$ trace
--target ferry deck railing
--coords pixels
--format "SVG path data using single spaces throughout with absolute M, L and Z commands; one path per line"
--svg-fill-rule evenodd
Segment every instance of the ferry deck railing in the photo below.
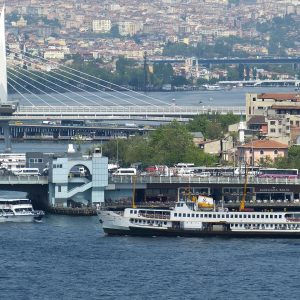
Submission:
M 136 176 L 135 181 L 138 184 L 158 184 L 162 183 L 169 184 L 228 184 L 244 184 L 245 178 L 236 176 L 229 177 L 221 176 L 199 177 L 195 176 L 193 177 L 171 176 Z M 300 178 L 271 178 L 249 177 L 248 180 L 248 185 L 281 185 L 300 185 Z M 111 176 L 109 179 L 109 183 L 119 184 L 131 184 L 134 180 L 133 176 Z

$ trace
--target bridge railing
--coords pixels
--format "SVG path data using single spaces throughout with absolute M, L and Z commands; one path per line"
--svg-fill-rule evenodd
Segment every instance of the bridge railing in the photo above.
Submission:
M 48 184 L 48 177 L 46 176 L 15 176 L 11 175 L 13 176 L 0 176 L 0 184 L 42 184 Z
M 80 106 L 19 106 L 18 111 L 14 114 L 18 116 L 26 114 L 29 115 L 58 114 L 67 115 L 82 114 L 80 115 L 89 114 L 108 114 L 112 115 L 117 114 L 134 114 L 138 115 L 157 114 L 184 114 L 191 115 L 211 113 L 214 114 L 218 113 L 223 114 L 228 113 L 241 114 L 239 113 L 245 114 L 245 107 L 233 106 L 179 106 L 175 105 L 155 106 L 156 105 L 148 106 L 139 106 L 135 105 L 127 106 L 85 106 Z
M 224 177 L 220 176 L 200 177 L 195 177 L 161 176 L 138 176 L 135 178 L 136 183 L 145 184 L 165 183 L 166 184 L 193 184 L 191 183 L 198 184 L 196 183 L 205 184 L 244 184 L 244 178 L 236 177 Z M 300 184 L 300 179 L 296 178 L 291 179 L 287 178 L 268 178 L 250 177 L 248 180 L 248 185 L 296 185 Z M 109 183 L 122 183 L 127 184 L 133 183 L 134 179 L 132 176 L 113 176 L 109 178 Z

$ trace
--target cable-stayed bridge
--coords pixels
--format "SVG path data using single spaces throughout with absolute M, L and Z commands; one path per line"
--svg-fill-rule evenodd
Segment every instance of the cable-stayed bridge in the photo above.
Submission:
M 34 119 L 42 119 L 50 117 L 67 119 L 70 118 L 98 118 L 106 119 L 113 118 L 138 119 L 142 118 L 146 120 L 159 119 L 163 121 L 167 121 L 175 119 L 190 118 L 198 114 L 217 113 L 224 114 L 231 113 L 240 115 L 245 113 L 244 107 L 192 105 L 188 106 L 175 105 L 175 103 L 164 101 L 144 93 L 134 91 L 58 63 L 39 57 L 31 57 L 27 53 L 10 50 L 8 45 L 7 52 L 12 64 L 8 71 L 8 86 L 13 90 L 20 100 L 21 105 L 14 114 L 14 119 L 24 119 L 32 117 Z M 46 65 L 55 67 L 49 72 L 39 72 L 38 69 Z
M 238 114 L 245 114 L 244 107 L 216 106 L 205 106 L 201 105 L 195 106 L 181 106 L 155 98 L 147 94 L 133 91 L 118 85 L 84 73 L 64 65 L 59 64 L 41 57 L 34 58 L 25 53 L 22 53 L 11 50 L 7 47 L 8 56 L 11 66 L 7 71 L 8 77 L 8 86 L 13 90 L 20 100 L 20 104 L 13 116 L 14 119 L 24 119 L 32 117 L 34 119 L 42 119 L 50 117 L 57 118 L 99 118 L 107 119 L 111 117 L 133 119 L 140 118 L 149 119 L 156 118 L 166 122 L 170 118 L 175 119 L 190 118 L 198 114 L 216 113 L 225 114 L 229 113 Z M 47 65 L 56 66 L 49 72 L 41 72 L 36 70 L 43 65 Z
M 244 107 L 231 107 L 203 106 L 199 100 L 199 105 L 181 106 L 172 102 L 164 101 L 148 94 L 131 90 L 123 86 L 105 80 L 95 75 L 87 74 L 78 69 L 73 68 L 70 64 L 62 64 L 28 52 L 25 45 L 22 49 L 16 49 L 5 42 L 5 14 L 4 6 L 0 12 L 0 127 L 3 128 L 7 152 L 11 149 L 10 142 L 9 121 L 28 120 L 43 120 L 47 119 L 60 120 L 68 119 L 105 120 L 133 120 L 169 122 L 175 119 L 185 121 L 198 114 L 224 114 L 231 113 L 240 115 L 245 113 Z M 8 89 L 14 93 L 8 95 Z M 17 98 L 18 101 L 11 101 Z

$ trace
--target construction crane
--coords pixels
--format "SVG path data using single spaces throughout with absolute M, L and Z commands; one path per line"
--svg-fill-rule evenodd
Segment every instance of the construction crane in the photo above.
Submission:
M 136 183 L 136 176 L 134 176 L 136 175 L 132 176 L 133 189 L 132 190 L 132 208 L 137 208 L 135 201 L 135 197 Z
M 242 198 L 240 202 L 239 212 L 240 211 L 245 211 L 245 204 L 247 192 L 248 176 L 248 172 L 249 170 L 247 166 L 247 164 L 245 161 L 245 177 L 243 193 Z

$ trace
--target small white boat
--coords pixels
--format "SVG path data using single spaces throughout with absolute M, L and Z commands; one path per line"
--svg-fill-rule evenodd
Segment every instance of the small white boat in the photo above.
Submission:
M 44 215 L 44 211 L 36 210 L 34 210 L 31 203 L 29 199 L 7 199 L 1 198 L 0 201 L 0 223 L 7 222 L 27 222 L 40 221 Z
M 203 88 L 207 91 L 219 91 L 224 89 L 220 86 L 216 84 L 212 85 L 205 84 L 207 85 L 203 85 Z

